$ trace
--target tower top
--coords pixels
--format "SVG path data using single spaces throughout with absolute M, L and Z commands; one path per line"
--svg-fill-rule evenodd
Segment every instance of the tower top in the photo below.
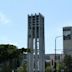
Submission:
M 44 17 L 41 13 L 36 14 L 38 13 L 36 13 L 34 14 L 28 14 L 28 16 L 36 16 L 34 15 Z
M 66 27 L 62 27 L 65 28 L 72 28 L 72 26 L 64 26 Z

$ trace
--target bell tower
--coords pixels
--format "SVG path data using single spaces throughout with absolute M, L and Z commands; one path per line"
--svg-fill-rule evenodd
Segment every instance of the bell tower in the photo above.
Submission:
M 44 61 L 45 57 L 44 59 L 45 55 L 45 43 L 44 39 L 45 41 L 44 37 L 45 39 L 44 34 L 44 18 L 40 13 L 38 14 L 32 15 L 34 14 L 28 15 L 28 45 L 27 43 L 29 49 L 30 48 L 31 49 L 31 53 L 28 53 L 28 72 L 45 72 L 45 59 Z

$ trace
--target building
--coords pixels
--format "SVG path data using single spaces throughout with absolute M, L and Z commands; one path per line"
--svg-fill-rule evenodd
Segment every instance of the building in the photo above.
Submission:
M 72 55 L 72 27 L 63 27 L 63 44 L 64 54 L 71 55 Z
M 55 54 L 45 54 L 45 62 L 50 63 L 50 65 L 54 65 L 55 59 Z M 63 54 L 56 54 L 56 62 L 58 63 L 63 61 Z
M 45 54 L 45 58 L 44 56 L 45 60 L 45 62 L 50 64 L 51 67 L 54 66 L 55 58 L 55 54 Z M 58 63 L 62 63 L 64 58 L 63 54 L 56 54 L 56 61 L 57 65 Z M 27 65 L 27 54 L 24 54 L 23 57 L 23 63 L 26 63 Z
M 56 62 L 56 67 L 61 64 L 63 63 L 63 54 L 56 54 L 56 61 L 55 58 L 55 54 L 45 54 L 45 63 L 46 65 L 44 66 L 49 65 L 50 65 L 51 71 L 52 72 L 54 72 L 55 67 L 54 69 L 55 65 L 55 60 Z
M 33 14 L 29 15 L 28 16 L 28 48 L 32 49 L 31 50 L 31 53 L 28 53 L 28 72 L 45 72 L 45 59 L 44 61 L 45 53 L 45 45 L 44 41 L 45 43 L 44 38 L 45 38 L 44 35 L 44 17 L 39 13 L 40 14 L 31 15 Z

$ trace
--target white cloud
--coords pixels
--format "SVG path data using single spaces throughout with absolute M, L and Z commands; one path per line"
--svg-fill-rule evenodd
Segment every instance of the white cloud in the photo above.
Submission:
M 10 21 L 6 16 L 6 15 L 0 12 L 0 24 L 6 24 L 10 22 Z

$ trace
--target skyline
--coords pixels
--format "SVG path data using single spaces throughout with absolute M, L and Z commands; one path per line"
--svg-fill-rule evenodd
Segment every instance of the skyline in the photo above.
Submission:
M 10 44 L 10 43 L 15 45 L 19 47 L 19 48 L 23 47 L 27 48 L 27 15 L 30 14 L 40 13 L 44 16 L 45 20 L 45 53 L 54 53 L 55 45 L 55 37 L 60 36 L 62 36 L 62 28 L 66 26 L 72 26 L 72 2 L 71 0 L 67 1 L 69 0 L 45 0 L 47 1 L 41 0 L 25 0 L 27 1 L 19 0 L 21 1 L 17 0 L 11 0 L 13 1 L 7 0 L 4 0 L 0 1 L 0 44 L 5 43 Z M 57 39 L 57 47 L 58 49 L 62 49 L 63 48 L 62 45 L 62 38 L 63 37 Z M 60 52 L 58 51 L 57 51 L 58 53 Z

